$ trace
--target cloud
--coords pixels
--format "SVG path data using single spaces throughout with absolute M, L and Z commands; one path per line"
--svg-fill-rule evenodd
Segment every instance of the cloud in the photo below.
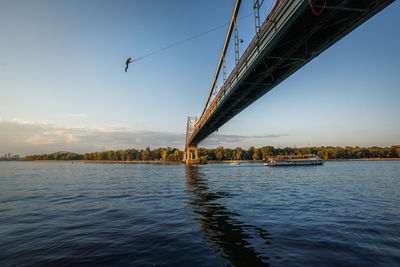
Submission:
M 25 140 L 26 143 L 34 145 L 50 145 L 55 143 L 55 140 L 50 138 L 47 138 L 38 134 L 37 134 L 32 137 Z
M 0 153 L 5 153 L 10 152 L 14 154 L 26 155 L 42 153 L 49 153 L 59 151 L 68 151 L 80 153 L 109 150 L 135 148 L 145 148 L 147 145 L 153 148 L 170 146 L 183 148 L 185 137 L 184 133 L 163 132 L 135 130 L 133 126 L 127 125 L 117 125 L 64 128 L 51 124 L 28 122 L 16 120 L 8 121 L 0 118 Z
M 251 146 L 263 146 L 269 143 L 268 140 L 272 139 L 290 136 L 287 134 L 278 134 L 256 135 L 238 135 L 220 134 L 216 132 L 205 139 L 201 144 L 208 147 L 208 146 L 213 147 L 218 146 L 233 147 L 242 146 L 243 148 Z
M 175 147 L 183 149 L 185 141 L 185 132 L 165 132 L 142 130 L 135 130 L 135 126 L 122 124 L 99 126 L 62 128 L 52 124 L 30 122 L 17 120 L 9 121 L 0 118 L 0 154 L 10 152 L 14 154 L 27 155 L 45 153 L 50 153 L 60 151 L 69 151 L 79 153 L 133 148 L 142 149 L 148 146 L 152 148 L 163 147 Z M 215 133 L 206 139 L 199 145 L 207 147 L 215 147 L 219 146 L 230 147 L 242 146 L 244 148 L 252 145 L 257 146 L 257 145 L 264 146 L 271 139 L 288 136 L 284 134 L 276 134 L 248 136 L 240 135 L 230 135 Z
M 80 113 L 78 114 L 70 114 L 67 116 L 72 117 L 86 117 L 89 115 L 84 113 Z

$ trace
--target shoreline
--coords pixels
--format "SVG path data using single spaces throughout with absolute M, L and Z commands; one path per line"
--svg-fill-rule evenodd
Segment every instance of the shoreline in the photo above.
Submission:
M 324 160 L 324 162 L 328 162 L 333 161 L 331 162 L 344 161 L 396 161 L 400 160 L 400 158 L 362 158 L 356 159 L 358 158 L 354 159 L 332 159 Z M 216 160 L 209 160 L 208 163 L 229 163 L 233 162 L 244 163 L 262 163 L 266 161 L 262 160 L 224 160 L 220 161 Z
M 114 163 L 137 164 L 180 164 L 184 162 L 171 161 L 153 160 L 146 161 L 142 160 L 127 161 L 101 160 L 19 160 L 19 162 L 55 162 L 88 163 Z M 362 158 L 358 159 L 329 159 L 324 162 L 331 162 L 352 161 L 396 161 L 400 160 L 400 158 Z M 262 163 L 266 161 L 260 160 L 234 160 L 236 161 L 230 160 L 209 160 L 208 163 L 230 163 L 234 162 L 243 163 Z
M 101 160 L 18 160 L 21 162 L 62 162 L 81 163 L 132 163 L 132 164 L 136 163 L 153 164 L 151 163 L 164 164 L 179 164 L 182 162 L 171 161 L 153 160 L 145 161 L 141 160 L 129 161 L 125 161 Z
M 400 160 L 400 158 L 357 158 L 353 159 L 329 159 L 326 161 L 395 161 Z

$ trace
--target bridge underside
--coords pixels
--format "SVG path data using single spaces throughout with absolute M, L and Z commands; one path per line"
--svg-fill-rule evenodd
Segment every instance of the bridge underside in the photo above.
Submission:
M 361 0 L 330 0 L 320 16 L 314 16 L 306 0 L 298 5 L 297 9 L 290 18 L 286 25 L 280 29 L 254 62 L 241 77 L 235 85 L 218 105 L 208 119 L 199 126 L 188 140 L 188 145 L 196 145 L 244 109 L 273 88 L 289 76 L 368 19 L 377 13 L 393 1 Z M 257 47 L 257 38 L 252 45 Z M 273 27 L 273 23 L 271 23 L 268 27 Z M 314 1 L 315 6 L 319 1 Z M 317 4 L 316 9 L 321 8 Z

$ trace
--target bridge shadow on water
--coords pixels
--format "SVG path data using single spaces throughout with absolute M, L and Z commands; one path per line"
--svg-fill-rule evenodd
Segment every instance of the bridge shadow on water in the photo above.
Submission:
M 214 191 L 209 188 L 207 179 L 202 174 L 198 166 L 186 166 L 186 184 L 187 188 L 185 191 L 188 195 L 193 196 L 188 202 L 190 211 L 197 215 L 192 220 L 198 221 L 200 229 L 204 233 L 203 240 L 207 243 L 217 256 L 224 260 L 224 265 L 228 266 L 231 264 L 235 266 L 269 266 L 268 262 L 269 258 L 261 255 L 256 250 L 249 241 L 255 238 L 262 239 L 262 247 L 269 245 L 272 238 L 266 230 L 245 223 L 237 219 L 240 215 L 229 210 L 218 200 L 232 197 L 232 195 L 226 192 Z M 231 263 L 225 262 L 225 259 Z

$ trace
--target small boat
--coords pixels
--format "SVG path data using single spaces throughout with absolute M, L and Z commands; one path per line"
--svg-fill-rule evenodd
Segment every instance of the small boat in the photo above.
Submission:
M 240 165 L 240 162 L 234 161 L 229 163 L 231 164 L 229 165 L 236 166 Z
M 325 161 L 316 155 L 279 155 L 274 157 L 269 157 L 267 162 L 263 164 L 265 165 L 263 166 L 271 166 L 269 167 L 278 166 L 296 166 L 317 165 L 322 165 Z

